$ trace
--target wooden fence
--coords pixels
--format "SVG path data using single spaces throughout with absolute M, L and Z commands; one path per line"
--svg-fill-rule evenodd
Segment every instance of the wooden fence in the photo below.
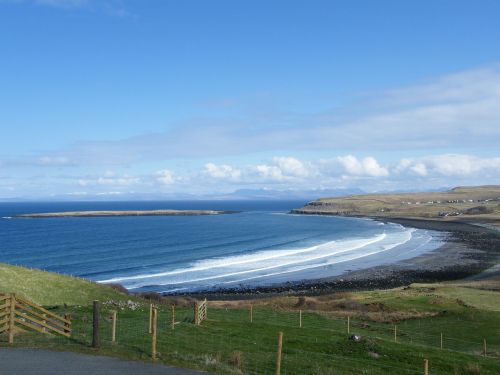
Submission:
M 0 333 L 7 333 L 9 337 L 9 343 L 13 343 L 15 334 L 27 331 L 34 331 L 45 334 L 58 334 L 63 336 L 70 337 L 71 333 L 71 322 L 68 316 L 62 317 L 57 315 L 27 300 L 12 294 L 0 294 Z
M 205 301 L 199 302 L 198 301 L 194 303 L 194 321 L 196 325 L 200 325 L 202 321 L 207 319 L 207 299 L 203 300 Z

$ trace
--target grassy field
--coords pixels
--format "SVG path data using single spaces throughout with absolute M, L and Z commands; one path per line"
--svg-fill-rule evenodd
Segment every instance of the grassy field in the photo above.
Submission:
M 159 305 L 158 332 L 159 362 L 222 374 L 269 374 L 274 372 L 278 331 L 283 333 L 283 351 L 282 374 L 423 374 L 423 359 L 429 359 L 431 374 L 500 374 L 500 281 L 494 281 L 429 284 L 416 284 L 406 287 L 389 290 L 347 293 L 312 297 L 283 297 L 249 301 L 209 301 L 208 319 L 200 327 L 193 324 L 192 306 L 186 298 L 163 299 Z M 0 292 L 17 292 L 32 300 L 44 301 L 55 312 L 62 314 L 71 313 L 73 328 L 72 339 L 26 332 L 15 337 L 15 346 L 49 348 L 117 356 L 125 358 L 149 361 L 151 352 L 151 337 L 148 333 L 149 301 L 135 298 L 133 303 L 126 303 L 130 298 L 109 288 L 75 279 L 20 269 L 18 284 L 11 282 L 6 288 L 5 269 L 16 274 L 16 267 L 2 266 Z M 90 348 L 92 329 L 92 314 L 90 302 L 93 298 L 101 301 L 101 348 L 97 350 Z M 113 310 L 118 311 L 117 342 L 112 344 L 110 315 Z M 360 342 L 351 340 L 347 332 L 347 316 L 350 316 L 350 333 L 360 335 Z M 176 303 L 176 324 L 173 330 L 171 303 Z M 482 357 L 483 338 L 487 338 L 487 358 Z M 36 277 L 43 277 L 44 289 L 37 286 Z M 6 336 L 0 336 L 0 346 L 6 345 Z M 253 322 L 250 322 L 250 304 L 253 311 Z M 397 342 L 394 342 L 394 326 L 397 330 Z M 46 293 L 40 289 L 54 290 L 54 294 Z M 299 327 L 300 311 L 302 311 L 302 327 Z M 75 296 L 72 288 L 81 289 Z M 67 298 L 66 306 L 58 302 Z M 443 350 L 439 347 L 443 333 Z
M 36 303 L 44 306 L 61 305 L 65 304 L 70 305 L 89 305 L 94 299 L 101 300 L 127 300 L 131 297 L 110 287 L 90 282 L 85 280 L 44 271 L 9 265 L 0 263 L 0 293 L 15 293 Z

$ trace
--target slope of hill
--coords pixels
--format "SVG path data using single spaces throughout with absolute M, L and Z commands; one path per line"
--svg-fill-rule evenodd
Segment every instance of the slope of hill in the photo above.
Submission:
M 435 284 L 419 284 L 388 290 L 379 290 L 318 296 L 291 296 L 257 300 L 209 302 L 209 318 L 200 327 L 193 324 L 193 308 L 189 300 L 176 297 L 159 299 L 158 362 L 204 370 L 219 374 L 261 374 L 274 372 L 277 332 L 284 332 L 282 366 L 283 373 L 352 375 L 362 373 L 369 373 L 374 375 L 420 373 L 424 358 L 428 359 L 433 374 L 498 374 L 500 349 L 498 322 L 500 310 L 498 280 Z M 134 298 L 107 287 L 79 279 L 47 272 L 0 264 L 0 292 L 14 292 L 41 304 L 53 306 L 52 311 L 61 315 L 70 313 L 72 320 L 72 337 L 68 338 L 29 332 L 16 335 L 15 347 L 47 348 L 108 355 L 137 360 L 150 360 L 151 336 L 148 332 L 148 304 L 142 303 L 131 306 L 119 302 Z M 101 318 L 101 348 L 97 351 L 89 346 L 92 335 L 92 312 L 91 303 L 95 298 L 102 301 Z M 118 310 L 117 342 L 111 342 L 111 326 L 109 315 Z M 350 332 L 361 337 L 358 341 L 346 332 L 346 316 L 350 317 Z M 483 357 L 483 337 L 488 339 L 487 359 Z M 393 343 L 395 323 L 398 328 L 398 341 Z M 5 335 L 0 335 L 0 346 L 7 345 Z M 171 306 L 174 302 L 177 306 L 175 318 Z M 251 323 L 248 318 L 251 305 L 253 313 Z M 175 319 L 177 323 L 174 331 L 170 323 Z
M 321 198 L 293 211 L 294 213 L 309 214 L 323 214 L 349 216 L 361 216 L 413 218 L 421 218 L 448 221 L 453 220 L 459 220 L 489 223 L 500 223 L 500 185 L 491 185 L 489 186 L 465 187 L 458 187 L 445 192 L 417 193 L 354 195 L 336 198 Z
M 89 305 L 96 299 L 103 301 L 109 300 L 124 301 L 133 298 L 108 286 L 69 276 L 38 270 L 4 264 L 0 263 L 0 293 L 15 293 L 36 303 L 44 306 L 59 305 Z

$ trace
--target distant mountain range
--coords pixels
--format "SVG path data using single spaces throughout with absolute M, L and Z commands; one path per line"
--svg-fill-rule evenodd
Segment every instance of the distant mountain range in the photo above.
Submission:
M 107 195 L 85 194 L 87 195 L 62 195 L 40 198 L 26 198 L 22 197 L 9 199 L 0 199 L 1 202 L 36 201 L 137 201 L 176 200 L 313 200 L 322 197 L 335 197 L 354 194 L 363 194 L 364 190 L 353 188 L 355 189 L 322 189 L 300 190 L 284 190 L 262 189 L 240 189 L 233 192 L 197 195 L 184 193 L 167 194 L 143 193 L 127 193 Z
M 301 190 L 282 190 L 260 189 L 240 189 L 228 194 L 220 195 L 220 194 L 211 196 L 210 199 L 231 199 L 254 200 L 311 200 L 326 196 L 333 197 L 355 194 L 363 194 L 364 190 L 353 188 L 355 189 L 323 189 Z
M 350 195 L 366 194 L 367 192 L 358 188 L 333 188 L 331 189 L 285 190 L 263 189 L 241 189 L 226 193 L 218 193 L 198 195 L 183 193 L 132 193 L 110 194 L 60 195 L 48 197 L 27 198 L 23 197 L 4 199 L 0 198 L 0 202 L 20 202 L 24 201 L 28 202 L 39 201 L 141 201 L 196 200 L 300 200 L 307 201 L 330 197 L 340 197 Z M 395 191 L 380 191 L 376 193 L 404 193 L 410 191 L 402 190 Z M 426 190 L 426 192 L 437 192 L 449 190 L 447 188 L 437 188 L 439 189 Z

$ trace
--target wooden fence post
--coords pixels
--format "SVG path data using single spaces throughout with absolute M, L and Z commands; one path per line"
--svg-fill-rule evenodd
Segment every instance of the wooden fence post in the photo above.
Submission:
M 16 303 L 15 294 L 11 294 L 10 297 L 10 306 L 9 327 L 9 335 L 8 340 L 9 344 L 13 344 L 14 342 L 14 336 L 15 324 L 14 326 L 15 320 L 15 307 Z
M 350 334 L 350 316 L 347 316 L 347 333 Z
M 281 363 L 282 345 L 283 333 L 281 332 L 279 332 L 278 337 L 278 344 L 276 360 L 276 375 L 280 375 L 281 369 Z
M 156 362 L 157 348 L 157 308 L 153 308 L 152 313 L 152 360 Z
M 398 326 L 394 325 L 394 342 L 397 343 L 397 327 Z
M 443 333 L 441 333 L 440 336 L 440 350 L 443 350 Z
M 149 334 L 153 333 L 152 332 L 152 319 L 153 309 L 153 305 L 154 304 L 150 303 L 149 316 Z
M 302 310 L 299 310 L 299 328 L 302 328 Z
M 250 323 L 253 323 L 253 306 L 251 303 L 250 308 Z
M 196 300 L 194 303 L 194 319 L 195 325 L 199 325 L 200 324 L 199 319 L 199 314 L 198 303 Z
M 427 359 L 424 359 L 424 375 L 428 375 L 429 373 L 429 363 Z
M 47 320 L 46 319 L 47 315 L 46 314 L 42 314 L 43 318 L 42 322 L 45 324 L 47 324 Z M 46 332 L 46 327 L 42 327 L 42 332 L 46 333 L 44 332 Z
M 483 339 L 483 352 L 485 358 L 487 355 L 487 344 L 486 339 Z
M 116 331 L 117 317 L 117 313 L 118 312 L 114 311 L 112 313 L 112 342 L 114 343 L 116 340 Z
M 175 328 L 175 305 L 172 305 L 172 330 L 176 329 Z
M 99 348 L 100 346 L 99 333 L 99 301 L 95 300 L 93 302 L 93 330 L 92 347 L 95 348 Z
M 64 328 L 65 326 L 64 333 L 68 333 L 70 332 L 69 325 L 68 323 L 64 322 Z M 70 314 L 64 314 L 64 319 L 68 320 L 69 322 L 71 318 Z

